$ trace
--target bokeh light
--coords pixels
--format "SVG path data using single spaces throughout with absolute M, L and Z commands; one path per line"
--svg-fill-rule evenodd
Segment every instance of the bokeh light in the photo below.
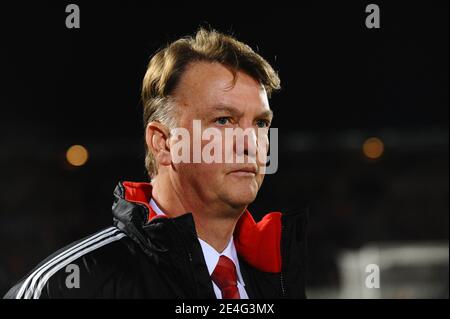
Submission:
M 87 161 L 89 156 L 87 150 L 84 146 L 80 145 L 73 145 L 67 150 L 66 154 L 66 158 L 69 164 L 73 165 L 74 166 L 80 166 L 84 165 Z
M 371 137 L 366 140 L 363 144 L 363 153 L 367 158 L 372 159 L 378 159 L 383 155 L 384 151 L 384 145 L 382 141 L 378 138 L 374 137 Z

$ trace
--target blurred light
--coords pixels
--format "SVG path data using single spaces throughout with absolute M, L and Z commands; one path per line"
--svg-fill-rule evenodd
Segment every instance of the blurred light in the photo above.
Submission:
M 87 162 L 88 158 L 88 152 L 86 148 L 81 145 L 73 145 L 67 150 L 66 154 L 66 158 L 69 163 L 74 166 L 81 166 L 85 164 Z
M 384 151 L 384 146 L 383 142 L 379 139 L 375 137 L 371 137 L 366 140 L 363 145 L 363 152 L 366 157 L 370 159 L 377 159 L 381 157 Z

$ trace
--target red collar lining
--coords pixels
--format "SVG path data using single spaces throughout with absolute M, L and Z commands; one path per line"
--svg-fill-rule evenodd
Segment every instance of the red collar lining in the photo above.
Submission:
M 256 223 L 248 210 L 245 211 L 237 222 L 234 233 L 234 240 L 237 251 L 250 265 L 262 271 L 277 273 L 281 271 L 281 254 L 280 250 L 281 232 L 281 212 L 273 212 L 264 216 L 262 220 Z M 149 210 L 148 221 L 157 216 L 149 204 L 151 198 L 152 188 L 151 183 L 123 182 L 125 190 L 125 200 L 131 202 L 145 205 Z

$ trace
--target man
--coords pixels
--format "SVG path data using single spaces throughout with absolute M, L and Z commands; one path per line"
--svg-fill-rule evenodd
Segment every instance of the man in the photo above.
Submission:
M 229 36 L 217 32 L 200 29 L 195 36 L 177 40 L 155 54 L 151 60 L 144 78 L 142 91 L 146 144 L 146 166 L 152 183 L 121 182 L 116 188 L 113 206 L 114 226 L 74 243 L 50 256 L 7 293 L 6 298 L 223 298 L 235 299 L 256 298 L 304 298 L 305 250 L 305 216 L 301 213 L 282 214 L 276 211 L 267 215 L 257 224 L 246 207 L 255 200 L 263 180 L 268 146 L 268 135 L 272 116 L 267 97 L 279 87 L 280 80 L 271 66 L 248 46 Z M 195 160 L 195 121 L 199 121 L 201 132 L 211 129 L 219 135 L 229 129 L 241 129 L 251 133 L 241 146 L 234 140 L 228 149 L 221 138 L 211 141 L 201 139 L 201 150 L 210 144 L 222 161 Z M 182 128 L 190 135 L 182 141 L 188 150 L 189 161 L 176 161 L 180 140 L 176 130 Z M 229 160 L 243 157 L 245 161 Z M 256 152 L 251 148 L 257 144 Z

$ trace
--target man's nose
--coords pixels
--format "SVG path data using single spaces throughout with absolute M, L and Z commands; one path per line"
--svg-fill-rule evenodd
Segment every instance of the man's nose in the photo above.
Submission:
M 257 145 L 257 140 L 256 131 L 254 127 L 251 126 L 247 127 L 241 127 L 237 131 L 235 142 L 235 151 L 237 156 L 241 156 L 256 157 Z M 242 145 L 238 144 L 242 143 Z

